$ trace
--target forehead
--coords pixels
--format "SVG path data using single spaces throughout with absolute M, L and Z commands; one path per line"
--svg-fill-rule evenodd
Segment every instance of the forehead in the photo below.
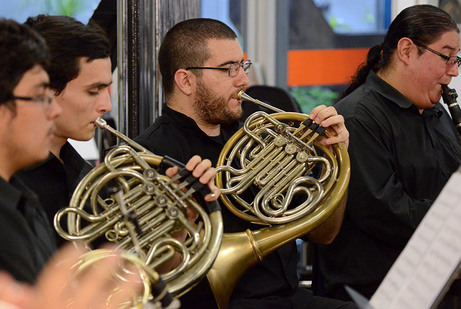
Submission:
M 439 39 L 432 44 L 432 45 L 437 47 L 440 49 L 444 49 L 453 50 L 457 52 L 459 51 L 460 47 L 460 36 L 458 32 L 453 30 L 445 33 L 441 35 Z
M 32 91 L 39 91 L 44 88 L 49 86 L 49 77 L 47 73 L 42 66 L 37 64 L 32 68 L 25 72 L 21 79 L 15 88 L 15 93 L 24 92 L 30 93 Z
M 237 39 L 232 40 L 228 39 L 211 39 L 207 41 L 207 45 L 209 49 L 210 54 L 210 58 L 205 62 L 205 65 L 213 66 L 225 64 L 225 63 L 238 62 L 242 61 L 244 56 L 243 51 Z
M 79 68 L 79 72 L 78 77 L 68 83 L 68 84 L 83 85 L 83 84 L 87 85 L 92 84 L 97 82 L 110 84 L 112 80 L 111 63 L 110 58 L 95 59 L 89 62 L 87 57 L 80 59 Z

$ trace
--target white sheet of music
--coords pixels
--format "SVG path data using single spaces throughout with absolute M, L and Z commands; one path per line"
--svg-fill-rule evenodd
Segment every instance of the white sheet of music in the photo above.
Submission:
M 401 308 L 418 309 L 431 307 L 460 264 L 461 258 L 461 171 L 454 173 L 420 224 L 404 249 L 371 299 L 369 304 L 374 308 L 378 309 L 385 308 Z

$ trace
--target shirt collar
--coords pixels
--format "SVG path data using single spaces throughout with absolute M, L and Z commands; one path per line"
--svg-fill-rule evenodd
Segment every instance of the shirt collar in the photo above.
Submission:
M 30 198 L 35 195 L 31 190 L 27 188 L 21 180 L 14 175 L 13 175 L 10 182 L 5 181 L 4 179 L 0 177 L 0 203 L 1 207 L 14 207 L 14 208 L 18 207 L 20 201 L 25 194 Z
M 61 147 L 60 154 L 62 160 L 66 165 L 69 164 L 73 166 L 77 169 L 81 169 L 86 163 L 86 162 L 73 147 L 68 141 Z M 46 160 L 35 165 L 31 167 L 23 169 L 26 172 L 35 169 L 45 164 L 53 164 L 64 165 L 54 154 L 50 152 L 49 156 Z
M 374 72 L 370 71 L 367 78 L 367 84 L 370 84 L 379 94 L 398 105 L 399 107 L 407 109 L 414 105 L 412 101 L 410 100 L 389 84 L 381 78 Z

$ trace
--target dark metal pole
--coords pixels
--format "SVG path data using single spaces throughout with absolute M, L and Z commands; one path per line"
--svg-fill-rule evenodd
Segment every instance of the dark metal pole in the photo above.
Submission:
M 200 16 L 200 0 L 118 0 L 117 18 L 118 22 L 118 72 L 119 112 L 118 126 L 119 130 L 130 138 L 134 138 L 150 125 L 161 112 L 161 106 L 164 100 L 157 60 L 158 50 L 162 39 L 167 30 L 179 21 Z

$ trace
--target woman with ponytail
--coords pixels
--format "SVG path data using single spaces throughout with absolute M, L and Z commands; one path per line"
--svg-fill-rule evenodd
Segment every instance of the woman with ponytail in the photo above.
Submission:
M 449 14 L 432 5 L 417 5 L 404 9 L 391 24 L 383 42 L 370 49 L 365 63 L 360 66 L 350 85 L 335 106 L 338 112 L 344 116 L 346 125 L 350 133 L 349 151 L 352 171 L 344 220 L 339 234 L 331 244 L 319 247 L 319 262 L 326 296 L 339 299 L 350 299 L 343 288 L 347 284 L 367 297 L 371 297 L 379 285 L 451 175 L 461 165 L 461 141 L 447 112 L 440 104 L 442 85 L 449 84 L 452 78 L 457 76 L 461 60 L 457 55 L 460 48 L 459 29 Z

